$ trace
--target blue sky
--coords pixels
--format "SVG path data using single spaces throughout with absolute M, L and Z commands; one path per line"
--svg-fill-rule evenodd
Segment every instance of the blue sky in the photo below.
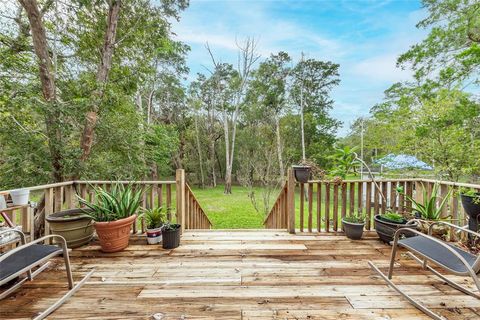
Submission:
M 340 64 L 341 85 L 332 92 L 335 103 L 331 115 L 345 123 L 338 133 L 340 137 L 346 134 L 352 121 L 358 117 L 367 115 L 371 107 L 382 100 L 384 90 L 395 82 L 411 79 L 411 72 L 396 68 L 396 58 L 412 45 L 425 37 L 427 31 L 416 29 L 415 24 L 426 15 L 421 6 L 419 0 L 347 1 L 334 0 L 326 1 L 235 1 L 191 0 L 190 6 L 182 15 L 180 22 L 172 24 L 178 39 L 191 46 L 188 61 L 192 79 L 198 71 L 204 73 L 212 65 L 204 44 L 208 42 L 216 57 L 223 62 L 235 63 L 237 55 L 236 39 L 240 40 L 249 36 L 258 39 L 258 52 L 264 58 L 279 51 L 287 51 L 295 60 L 299 60 L 302 50 L 308 58 L 327 60 Z

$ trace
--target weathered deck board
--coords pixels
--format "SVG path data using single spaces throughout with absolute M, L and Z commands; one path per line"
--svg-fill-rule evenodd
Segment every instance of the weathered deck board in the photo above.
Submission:
M 277 230 L 238 231 L 187 231 L 182 238 L 182 246 L 174 250 L 163 250 L 158 246 L 146 246 L 144 238 L 136 237 L 127 250 L 114 254 L 101 253 L 95 244 L 75 250 L 71 253 L 75 279 L 79 278 L 92 268 L 96 268 L 95 274 L 79 292 L 48 319 L 150 319 L 153 314 L 162 314 L 164 319 L 378 319 L 428 319 L 385 285 L 369 268 L 366 260 L 372 260 L 383 269 L 387 269 L 390 247 L 369 236 L 363 241 L 350 241 L 340 234 L 304 235 L 293 235 Z M 480 302 L 447 286 L 412 261 L 403 257 L 398 261 L 395 281 L 406 290 L 449 319 L 480 319 Z M 46 308 L 65 292 L 66 285 L 63 266 L 58 259 L 56 264 L 33 281 L 25 284 L 22 289 L 0 303 L 0 319 L 28 319 L 38 312 Z M 454 279 L 464 282 L 463 277 L 449 276 Z

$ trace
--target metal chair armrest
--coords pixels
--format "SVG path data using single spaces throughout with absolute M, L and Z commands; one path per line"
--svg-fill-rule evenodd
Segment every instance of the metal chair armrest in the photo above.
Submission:
M 441 224 L 446 225 L 450 227 L 454 228 L 467 233 L 480 237 L 480 233 L 467 229 L 451 223 L 444 221 L 436 221 L 430 224 L 428 232 L 429 232 L 429 235 L 431 235 L 433 228 L 433 226 Z
M 20 236 L 21 242 L 23 246 L 26 242 L 26 237 L 24 233 L 20 230 L 19 229 L 11 228 L 12 229 L 4 230 L 0 231 L 0 234 L 9 233 L 14 232 L 19 234 Z

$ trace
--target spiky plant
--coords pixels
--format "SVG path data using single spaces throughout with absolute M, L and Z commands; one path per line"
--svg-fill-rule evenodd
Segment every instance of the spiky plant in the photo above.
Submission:
M 102 222 L 114 221 L 129 217 L 136 213 L 140 206 L 144 190 L 141 189 L 135 190 L 132 185 L 126 185 L 119 183 L 114 183 L 109 191 L 98 186 L 91 186 L 94 193 L 94 201 L 89 201 L 78 196 L 80 204 L 84 205 L 88 209 L 83 211 L 95 221 Z

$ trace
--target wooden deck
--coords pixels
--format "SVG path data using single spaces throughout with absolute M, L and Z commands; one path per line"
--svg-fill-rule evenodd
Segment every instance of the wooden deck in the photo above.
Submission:
M 384 270 L 387 264 L 390 247 L 371 237 L 361 241 L 350 241 L 343 236 L 331 233 L 320 235 L 291 235 L 283 231 L 268 230 L 248 231 L 201 231 L 197 230 L 184 233 L 181 247 L 174 250 L 163 250 L 157 246 L 147 246 L 142 238 L 135 238 L 127 250 L 114 254 L 102 254 L 94 244 L 71 253 L 76 280 L 92 268 L 96 268 L 95 274 L 81 290 L 48 319 L 153 319 L 152 315 L 157 314 L 158 319 L 389 319 L 429 319 L 406 302 L 371 271 L 366 260 L 372 260 Z M 413 262 L 402 256 L 394 279 L 407 291 L 449 319 L 480 319 L 480 301 L 465 295 L 447 286 Z M 0 319 L 12 319 L 29 318 L 52 303 L 66 291 L 66 283 L 60 259 L 54 266 L 10 297 L 0 302 Z

